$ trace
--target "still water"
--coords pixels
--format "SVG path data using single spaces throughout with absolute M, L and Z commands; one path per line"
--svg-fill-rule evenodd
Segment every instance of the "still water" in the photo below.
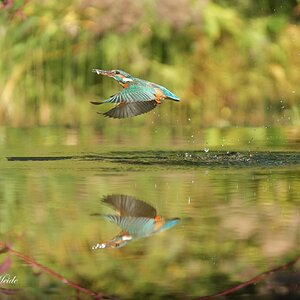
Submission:
M 109 134 L 102 130 L 89 128 L 81 129 L 44 128 L 24 129 L 0 128 L 0 241 L 80 286 L 116 299 L 195 299 L 227 290 L 251 279 L 260 274 L 298 259 L 300 244 L 300 132 L 299 128 L 252 128 L 210 129 L 193 132 L 188 128 L 180 133 L 165 128 L 151 135 L 129 130 L 124 134 L 121 129 Z M 0 299 L 68 299 L 77 297 L 75 290 L 36 266 L 30 266 L 17 256 L 11 253 L 12 262 L 10 266 L 4 264 L 7 253 L 0 255 L 0 271 L 18 279 L 16 283 L 0 284 Z M 294 262 L 291 267 L 262 276 L 256 282 L 228 295 L 228 299 L 279 299 L 300 299 L 300 263 Z M 13 295 L 7 296 L 4 289 L 18 289 Z M 80 292 L 79 299 L 92 299 Z

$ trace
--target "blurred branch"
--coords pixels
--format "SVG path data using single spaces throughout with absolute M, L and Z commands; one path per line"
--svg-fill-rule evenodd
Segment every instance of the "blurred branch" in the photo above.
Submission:
M 196 299 L 199 300 L 204 300 L 213 299 L 231 294 L 248 286 L 257 282 L 263 280 L 268 276 L 276 272 L 287 268 L 292 266 L 298 262 L 299 260 L 300 262 L 300 256 L 296 258 L 296 259 L 285 264 L 267 271 L 260 274 L 256 276 L 251 279 L 233 287 L 213 295 L 204 296 Z
M 0 242 L 0 247 L 3 249 L 0 249 L 0 254 L 3 253 L 7 252 L 17 257 L 22 260 L 26 263 L 37 268 L 38 268 L 44 272 L 47 273 L 61 281 L 63 283 L 67 285 L 72 287 L 78 291 L 88 295 L 98 300 L 103 299 L 113 299 L 111 298 L 103 295 L 103 294 L 92 291 L 77 284 L 71 281 L 70 281 L 61 275 L 48 268 L 37 262 L 33 259 L 11 248 L 6 243 Z M 5 251 L 2 250 L 4 249 Z

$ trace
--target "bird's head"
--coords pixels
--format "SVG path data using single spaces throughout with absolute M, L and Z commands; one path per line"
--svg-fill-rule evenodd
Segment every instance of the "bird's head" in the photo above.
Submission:
M 102 75 L 114 78 L 117 81 L 121 84 L 126 84 L 133 81 L 133 77 L 129 74 L 124 71 L 120 70 L 109 70 L 109 71 L 97 69 L 93 69 L 93 72 L 97 73 L 98 75 Z

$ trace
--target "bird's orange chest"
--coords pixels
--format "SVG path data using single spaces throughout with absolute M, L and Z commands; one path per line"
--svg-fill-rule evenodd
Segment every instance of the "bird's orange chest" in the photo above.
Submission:
M 123 88 L 127 88 L 129 85 L 130 84 L 126 83 L 119 82 L 119 83 Z
M 155 101 L 159 104 L 161 104 L 161 100 L 165 98 L 165 97 L 162 91 L 158 88 L 154 88 L 156 93 L 155 96 Z
M 164 223 L 164 219 L 160 216 L 158 215 L 154 218 L 155 222 L 154 230 L 159 230 L 162 226 Z

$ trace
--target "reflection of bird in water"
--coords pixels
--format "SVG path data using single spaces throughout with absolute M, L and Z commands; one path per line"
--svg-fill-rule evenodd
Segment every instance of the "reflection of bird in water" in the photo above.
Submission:
M 144 202 L 136 199 L 130 196 L 122 195 L 110 195 L 103 198 L 103 202 L 110 205 L 118 214 L 116 215 L 103 215 L 107 220 L 119 226 L 122 230 L 119 234 L 112 239 L 103 243 L 94 245 L 91 249 L 106 248 L 119 248 L 126 245 L 131 240 L 147 237 L 151 235 L 171 228 L 179 222 L 179 218 L 165 219 L 158 215 L 156 209 Z
M 175 101 L 180 101 L 179 97 L 174 94 L 164 87 L 154 83 L 136 78 L 125 72 L 120 70 L 103 71 L 105 70 L 94 69 L 93 71 L 99 74 L 114 78 L 123 88 L 120 92 L 101 102 L 91 101 L 92 104 L 98 105 L 106 103 L 113 103 L 118 105 L 103 114 L 106 117 L 121 119 L 136 116 L 150 111 L 153 109 L 165 99 L 169 99 Z

